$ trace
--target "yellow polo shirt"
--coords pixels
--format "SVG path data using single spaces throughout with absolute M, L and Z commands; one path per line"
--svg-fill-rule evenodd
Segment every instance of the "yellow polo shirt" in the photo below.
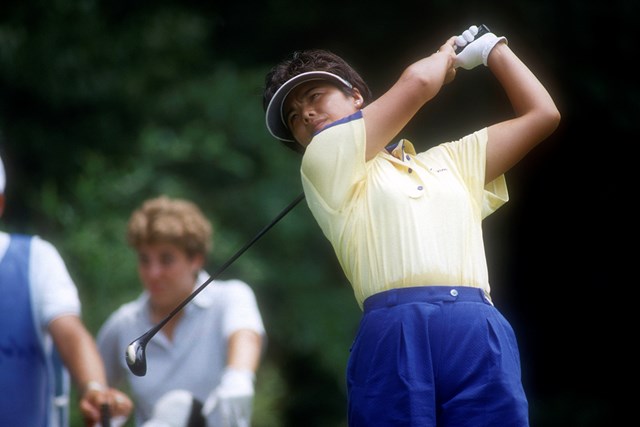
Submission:
M 457 141 L 443 143 L 417 155 L 410 141 L 401 140 L 391 154 L 383 151 L 370 161 L 365 161 L 365 123 L 360 111 L 336 123 L 317 134 L 307 148 L 302 160 L 301 169 L 302 182 L 307 203 L 318 224 L 332 245 L 360 306 L 368 296 L 394 288 L 431 285 L 462 285 L 482 288 L 488 297 L 490 290 L 481 223 L 483 219 L 509 200 L 504 175 L 484 186 L 487 131 L 482 129 Z

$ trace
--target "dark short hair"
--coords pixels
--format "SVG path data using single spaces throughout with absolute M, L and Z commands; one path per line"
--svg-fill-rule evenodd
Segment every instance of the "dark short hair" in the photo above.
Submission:
M 310 49 L 292 53 L 291 57 L 282 61 L 273 67 L 267 74 L 265 78 L 265 86 L 263 94 L 263 107 L 266 112 L 269 103 L 278 89 L 289 80 L 299 74 L 311 71 L 326 71 L 339 76 L 348 82 L 361 93 L 365 106 L 372 100 L 372 94 L 368 86 L 358 72 L 343 59 L 339 56 L 329 51 L 321 49 Z M 303 152 L 304 148 L 299 143 L 292 141 L 280 141 L 289 148 L 297 152 Z M 340 85 L 340 89 L 351 95 L 350 89 Z

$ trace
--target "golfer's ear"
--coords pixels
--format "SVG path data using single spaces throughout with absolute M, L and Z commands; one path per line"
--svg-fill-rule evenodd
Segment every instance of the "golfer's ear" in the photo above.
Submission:
M 363 107 L 364 105 L 364 101 L 363 97 L 360 92 L 357 88 L 353 88 L 352 91 L 352 95 L 354 99 L 354 103 L 357 108 L 359 109 Z

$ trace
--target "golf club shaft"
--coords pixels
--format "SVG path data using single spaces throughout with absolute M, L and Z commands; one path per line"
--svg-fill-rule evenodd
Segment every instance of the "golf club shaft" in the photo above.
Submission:
M 101 425 L 101 427 L 111 427 L 111 417 L 110 408 L 108 404 L 102 404 L 100 407 L 101 421 L 100 419 Z
M 220 274 L 224 271 L 251 246 L 258 240 L 293 208 L 304 198 L 304 193 L 301 193 L 276 217 L 253 238 L 240 249 L 213 274 L 184 300 L 168 315 L 160 322 L 143 335 L 146 341 L 150 340 L 164 325 L 193 299 L 209 284 Z

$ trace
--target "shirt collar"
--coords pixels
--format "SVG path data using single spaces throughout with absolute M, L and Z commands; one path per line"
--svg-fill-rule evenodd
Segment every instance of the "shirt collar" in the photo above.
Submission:
M 406 154 L 412 155 L 416 155 L 415 149 L 413 145 L 409 140 L 405 139 L 401 139 L 400 141 L 394 144 L 390 145 L 386 147 L 387 152 L 396 158 L 402 161 L 406 161 Z
M 214 296 L 211 292 L 207 292 L 204 288 L 192 301 L 195 305 L 201 308 L 205 308 L 209 307 L 213 304 L 214 300 Z M 210 275 L 205 271 L 201 270 L 198 275 L 194 287 L 194 291 L 203 284 L 210 279 Z M 211 283 L 207 284 L 207 287 L 215 286 L 215 282 L 211 280 Z
M 192 305 L 201 308 L 206 308 L 211 306 L 214 302 L 214 297 L 211 292 L 207 292 L 204 288 L 198 295 L 182 309 L 186 312 L 193 310 L 189 307 Z M 195 284 L 194 282 L 193 292 L 211 277 L 203 270 L 201 270 L 198 275 Z M 144 290 L 138 299 L 139 304 L 146 306 L 147 314 L 149 311 L 149 294 Z M 216 285 L 213 281 L 206 286 L 208 287 Z

